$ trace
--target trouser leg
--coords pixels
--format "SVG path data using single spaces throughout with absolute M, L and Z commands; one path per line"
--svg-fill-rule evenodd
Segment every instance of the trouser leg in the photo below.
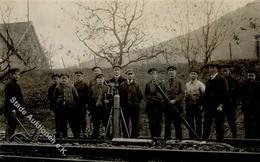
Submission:
M 125 123 L 124 123 L 122 115 L 121 117 L 120 115 L 121 122 L 121 126 L 123 134 L 124 139 L 125 138 L 128 138 L 127 131 L 126 130 L 127 128 L 129 133 L 130 128 L 129 130 L 129 125 L 130 111 L 128 107 L 124 107 L 122 111 L 123 112 L 124 120 L 125 118 Z M 126 123 L 126 127 L 125 125 Z
M 204 140 L 208 140 L 211 130 L 211 126 L 213 118 L 213 117 L 212 113 L 208 112 L 205 113 L 204 122 L 204 126 L 202 139 Z
M 202 131 L 202 115 L 200 109 L 199 105 L 198 107 L 197 105 L 195 115 L 196 128 L 196 132 L 199 137 L 201 137 Z
M 174 121 L 175 131 L 175 135 L 176 139 L 177 139 L 181 140 L 182 138 L 182 130 L 181 125 L 182 121 L 180 117 L 181 113 L 183 113 L 181 111 L 179 112 L 180 114 L 177 114 L 177 112 L 174 112 Z
M 136 138 L 138 137 L 139 129 L 139 113 L 140 115 L 139 109 L 140 108 L 136 107 L 131 111 L 131 118 L 130 116 L 131 120 L 132 126 L 131 138 Z
M 80 110 L 79 117 L 80 115 L 80 133 L 85 134 L 86 132 L 87 123 L 86 120 L 86 115 L 87 111 L 85 107 L 82 106 Z
M 10 138 L 15 132 L 17 124 L 17 122 L 16 118 L 10 115 L 11 116 L 6 117 L 7 119 L 6 134 L 6 140 L 9 141 L 10 141 Z
M 218 141 L 223 141 L 224 137 L 224 116 L 223 111 L 217 111 L 215 115 L 215 120 L 216 126 L 215 130 L 216 128 L 216 136 Z
M 100 116 L 100 112 L 96 110 L 94 112 L 93 110 L 92 117 L 93 121 L 92 119 L 93 123 L 93 129 L 92 138 L 98 138 L 99 134 L 100 127 L 101 121 Z
M 253 115 L 247 112 L 245 112 L 244 115 L 244 120 L 245 134 L 245 138 L 253 138 L 253 121 L 254 123 L 252 116 Z
M 165 128 L 165 139 L 167 140 L 171 139 L 171 132 L 172 128 L 171 130 L 172 118 L 172 114 L 170 110 L 169 111 L 169 107 L 168 109 L 167 107 L 164 113 L 165 126 L 164 130 Z
M 55 123 L 55 132 L 56 130 L 55 136 L 56 138 L 60 138 L 61 134 L 62 134 L 62 123 L 61 125 L 62 119 L 62 114 L 61 113 L 63 112 L 59 111 L 60 110 L 56 108 L 54 111 Z
M 231 111 L 229 112 L 227 112 L 226 117 L 227 117 L 227 121 L 230 127 L 232 135 L 233 138 L 237 138 L 237 128 L 235 120 L 236 122 L 236 116 L 235 112 Z
M 191 127 L 191 129 L 192 127 L 194 131 L 195 130 L 194 121 L 194 114 L 195 116 L 193 108 L 191 105 L 188 105 L 186 108 L 186 115 L 187 121 Z M 191 138 L 195 138 L 195 137 L 191 131 L 189 129 L 189 137 Z
M 155 103 L 152 105 L 148 105 L 148 110 L 149 126 L 150 132 L 152 137 L 160 137 L 161 133 L 162 125 L 161 126 L 162 120 L 162 110 L 161 103 Z

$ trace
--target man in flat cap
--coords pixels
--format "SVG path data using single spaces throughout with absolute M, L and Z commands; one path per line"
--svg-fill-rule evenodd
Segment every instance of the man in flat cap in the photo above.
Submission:
M 61 131 L 60 120 L 60 113 L 57 111 L 56 106 L 56 101 L 54 99 L 54 90 L 58 85 L 60 80 L 60 76 L 57 74 L 52 74 L 51 78 L 53 83 L 48 89 L 48 98 L 50 105 L 50 110 L 54 112 L 55 124 L 55 132 L 56 130 L 55 136 L 56 138 L 60 138 Z
M 199 137 L 201 137 L 202 131 L 202 112 L 201 114 L 202 101 L 204 94 L 205 90 L 205 86 L 198 78 L 199 71 L 197 69 L 193 68 L 190 70 L 189 77 L 190 75 L 190 81 L 187 82 L 185 86 L 186 89 L 185 90 L 186 98 L 185 96 L 186 106 L 186 112 L 187 120 L 190 125 L 196 132 Z M 192 132 L 189 131 L 189 137 L 191 138 L 195 138 L 195 137 Z M 195 125 L 194 123 L 195 121 Z M 196 128 L 195 126 L 196 124 Z
M 77 104 L 76 103 L 77 110 L 76 110 L 78 115 L 77 116 L 78 120 L 79 120 L 80 132 L 79 132 L 81 137 L 86 137 L 86 129 L 87 123 L 86 118 L 88 102 L 89 89 L 88 85 L 84 80 L 83 76 L 83 72 L 81 71 L 76 71 L 75 74 L 76 82 L 75 80 L 74 85 L 78 93 L 79 97 Z
M 164 83 L 163 85 L 158 79 L 158 71 L 156 68 L 152 68 L 148 70 L 148 73 L 150 77 L 150 81 L 146 84 L 145 89 L 146 109 L 147 114 L 148 112 L 149 127 L 152 138 L 161 136 L 162 125 L 163 105 L 163 96 L 162 96 L 160 91 L 157 87 L 157 85 L 161 87 L 164 91 L 165 89 Z
M 223 141 L 224 137 L 224 120 L 223 105 L 225 102 L 228 90 L 228 86 L 227 82 L 225 78 L 219 74 L 219 65 L 215 64 L 208 64 L 207 66 L 209 73 L 210 77 L 206 84 L 206 87 L 203 102 L 203 110 L 205 111 L 204 120 L 204 127 L 202 139 L 204 140 L 208 140 L 211 130 L 211 126 L 213 119 L 215 119 L 215 123 L 216 135 L 218 141 Z
M 79 136 L 79 131 L 78 118 L 76 117 L 77 113 L 75 112 L 76 106 L 76 102 L 78 101 L 79 97 L 78 93 L 76 89 L 73 84 L 71 84 L 68 74 L 64 73 L 60 75 L 60 82 L 54 90 L 54 99 L 56 102 L 57 111 L 61 114 L 60 119 L 61 130 L 61 134 L 60 137 L 63 138 L 67 138 L 67 126 L 68 122 L 72 131 L 74 138 L 78 138 Z
M 242 110 L 244 113 L 244 120 L 245 134 L 245 138 L 260 138 L 259 133 L 259 120 L 260 94 L 260 84 L 257 80 L 256 82 L 256 72 L 254 68 L 252 68 L 247 71 L 247 80 L 243 86 L 240 95 L 241 93 L 242 103 Z
M 237 80 L 231 75 L 230 65 L 225 64 L 221 66 L 221 71 L 222 75 L 226 78 L 228 85 L 228 90 L 226 100 L 223 106 L 224 114 L 226 118 L 228 123 L 231 130 L 232 136 L 233 138 L 237 138 L 237 134 L 236 119 L 236 111 L 238 106 L 239 92 L 239 84 Z
M 181 140 L 182 138 L 182 130 L 181 126 L 182 120 L 179 115 L 182 115 L 183 111 L 185 92 L 185 87 L 183 81 L 178 78 L 177 77 L 176 67 L 174 66 L 169 66 L 167 69 L 168 80 L 165 83 L 165 91 L 171 102 L 166 104 L 164 115 L 165 119 L 165 139 L 167 140 L 171 139 L 171 126 L 172 122 L 173 122 L 175 129 L 175 138 Z M 174 107 L 180 112 L 176 112 L 173 107 Z
M 136 138 L 138 137 L 139 127 L 139 117 L 140 111 L 139 107 L 140 103 L 143 98 L 143 97 L 140 86 L 139 85 L 136 81 L 135 79 L 134 70 L 132 69 L 127 69 L 125 73 L 127 78 L 127 80 L 123 82 L 122 83 L 119 88 L 120 100 L 120 102 L 128 130 L 129 133 L 131 129 L 130 138 Z M 124 128 L 123 131 L 123 136 L 127 138 L 127 134 Z M 129 118 L 131 121 L 131 128 L 129 126 Z M 121 124 L 124 125 L 124 123 Z
M 101 67 L 97 66 L 94 66 L 92 69 L 92 71 L 94 78 L 89 81 L 89 88 L 93 87 L 91 86 L 94 85 L 96 84 L 96 75 L 102 73 L 102 71 Z
M 4 105 L 4 114 L 7 121 L 6 132 L 6 137 L 5 137 L 7 141 L 10 141 L 10 137 L 15 133 L 17 123 L 16 119 L 14 115 L 18 115 L 16 116 L 19 117 L 19 112 L 16 107 L 14 103 L 10 102 L 12 101 L 10 100 L 17 101 L 17 105 L 23 106 L 23 98 L 22 91 L 18 82 L 20 78 L 20 69 L 16 68 L 12 69 L 10 69 L 8 73 L 9 73 L 9 79 L 4 89 L 5 96 Z
M 102 73 L 100 73 L 96 75 L 96 84 L 91 87 L 89 93 L 90 101 L 89 103 L 92 108 L 91 111 L 92 118 L 93 124 L 94 129 L 92 133 L 92 138 L 99 138 L 100 134 L 99 134 L 101 126 L 105 127 L 107 124 L 109 116 L 109 111 L 107 105 L 109 101 L 107 99 L 107 88 L 108 88 L 104 83 L 105 79 L 104 78 L 104 74 Z

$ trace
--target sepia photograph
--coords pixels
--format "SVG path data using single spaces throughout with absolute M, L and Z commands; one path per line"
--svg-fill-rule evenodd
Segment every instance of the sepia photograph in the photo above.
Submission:
M 184 162 L 219 162 L 225 160 L 259 162 L 260 158 L 260 0 L 0 0 L 0 161 L 20 162 L 71 161 L 81 162 L 98 161 L 134 161 L 157 162 L 169 161 Z

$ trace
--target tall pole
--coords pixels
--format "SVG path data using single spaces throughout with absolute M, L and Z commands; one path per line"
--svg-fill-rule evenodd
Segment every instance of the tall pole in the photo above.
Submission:
M 232 60 L 232 52 L 231 43 L 229 41 L 229 50 L 230 56 L 230 60 Z
M 27 20 L 29 23 L 30 19 L 30 13 L 29 4 L 29 0 L 27 0 Z
M 94 54 L 93 53 L 94 59 L 95 66 L 97 66 L 96 55 Z
M 81 68 L 81 63 L 80 58 L 81 57 L 77 56 L 79 68 Z
M 256 50 L 257 58 L 257 62 L 259 62 L 259 59 L 260 55 L 259 57 L 260 54 L 259 41 L 260 38 L 257 38 L 256 41 Z
M 66 68 L 64 60 L 62 56 L 61 57 L 64 69 Z

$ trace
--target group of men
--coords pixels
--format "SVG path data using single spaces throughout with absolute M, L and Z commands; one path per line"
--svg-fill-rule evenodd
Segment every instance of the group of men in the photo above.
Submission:
M 238 81 L 232 77 L 229 66 L 220 66 L 217 64 L 208 64 L 206 68 L 209 74 L 209 78 L 205 84 L 198 80 L 199 71 L 196 69 L 191 69 L 189 73 L 190 80 L 185 84 L 183 80 L 177 77 L 177 70 L 175 66 L 169 66 L 167 69 L 167 75 L 166 79 L 160 78 L 158 69 L 152 68 L 148 70 L 149 80 L 145 86 L 144 93 L 135 78 L 135 73 L 133 69 L 126 69 L 124 78 L 121 74 L 121 66 L 113 66 L 114 75 L 110 80 L 106 80 L 100 67 L 94 67 L 92 70 L 95 77 L 87 83 L 84 79 L 84 75 L 82 71 L 75 71 L 75 77 L 76 79 L 72 85 L 68 74 L 52 74 L 53 85 L 50 86 L 48 92 L 48 98 L 50 102 L 50 108 L 54 112 L 55 118 L 56 138 L 67 138 L 67 125 L 69 125 L 75 138 L 82 136 L 86 136 L 86 129 L 87 125 L 86 118 L 87 110 L 91 117 L 91 122 L 93 126 L 92 138 L 100 138 L 100 127 L 106 127 L 109 119 L 109 114 L 113 105 L 113 98 L 115 94 L 119 94 L 120 98 L 120 104 L 124 118 L 122 121 L 122 131 L 124 137 L 138 138 L 139 126 L 140 105 L 143 100 L 146 104 L 145 112 L 147 113 L 150 133 L 152 138 L 161 137 L 163 124 L 164 122 L 164 138 L 168 140 L 172 138 L 172 124 L 174 125 L 175 131 L 175 138 L 181 140 L 183 136 L 182 133 L 182 123 L 186 120 L 190 127 L 189 132 L 190 138 L 201 138 L 208 141 L 210 135 L 213 119 L 215 123 L 216 137 L 218 141 L 224 140 L 224 123 L 226 118 L 231 130 L 233 138 L 237 138 L 236 113 L 238 104 L 242 104 L 242 109 L 244 113 L 245 138 L 260 138 L 260 122 L 256 115 L 260 115 L 260 85 L 256 78 L 256 72 L 252 70 L 248 71 L 247 81 L 241 86 Z M 5 88 L 5 113 L 7 120 L 7 138 L 15 132 L 16 121 L 10 113 L 15 112 L 15 107 L 9 103 L 10 98 L 15 97 L 22 103 L 22 95 L 21 90 L 17 81 L 19 78 L 19 70 L 15 69 L 10 72 L 10 79 Z
M 107 128 L 110 112 L 113 105 L 113 98 L 115 94 L 120 94 L 121 105 L 124 116 L 124 121 L 128 126 L 131 119 L 131 136 L 133 138 L 137 138 L 138 134 L 139 112 L 139 104 L 143 98 L 141 89 L 134 79 L 134 72 L 131 68 L 126 71 L 127 79 L 121 76 L 121 66 L 113 66 L 114 76 L 109 80 L 106 81 L 100 67 L 91 68 L 95 77 L 87 83 L 84 80 L 83 72 L 79 71 L 74 72 L 76 80 L 72 86 L 69 81 L 69 77 L 66 73 L 60 75 L 56 74 L 52 75 L 53 85 L 50 86 L 48 92 L 48 98 L 50 102 L 51 108 L 54 112 L 55 116 L 56 137 L 61 138 L 67 138 L 67 123 L 69 124 L 74 137 L 77 138 L 81 136 L 86 137 L 86 128 L 87 124 L 86 119 L 87 110 L 91 118 L 91 122 L 93 129 L 91 138 L 100 138 L 100 129 L 104 128 L 109 130 L 109 127 Z M 124 137 L 128 137 L 127 131 L 128 127 L 124 124 L 125 128 L 122 129 Z

